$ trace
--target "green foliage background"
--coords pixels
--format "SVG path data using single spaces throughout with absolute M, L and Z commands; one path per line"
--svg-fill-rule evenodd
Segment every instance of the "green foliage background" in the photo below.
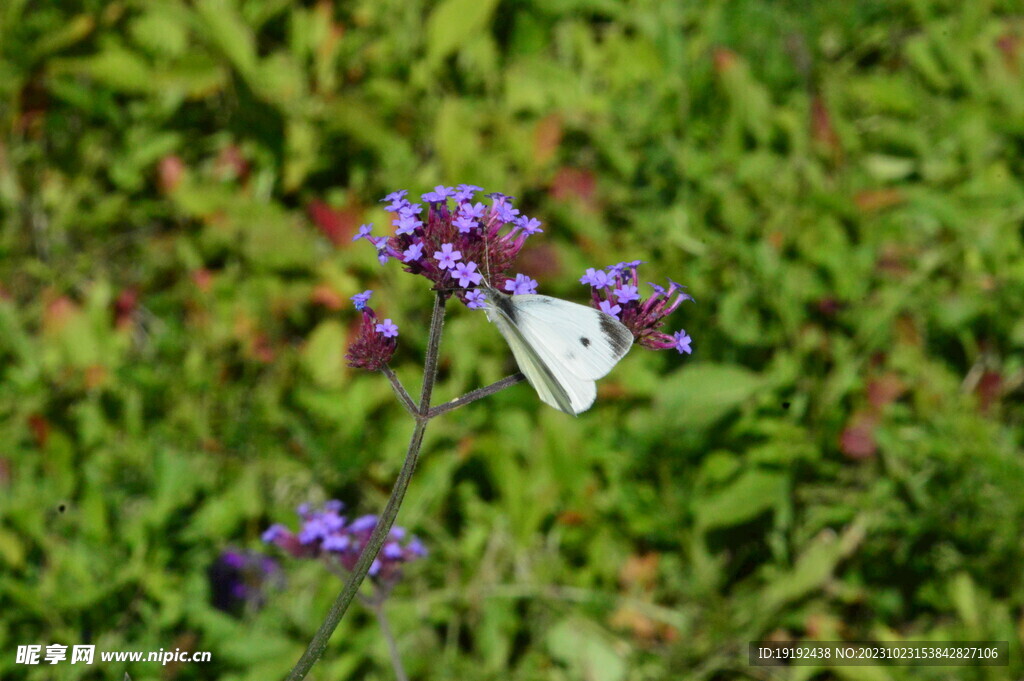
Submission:
M 289 583 L 260 611 L 235 618 L 210 607 L 206 569 L 226 545 L 255 548 L 270 522 L 293 523 L 296 503 L 337 497 L 365 513 L 382 508 L 412 426 L 382 377 L 348 371 L 341 356 L 356 319 L 346 299 L 366 287 L 404 332 L 395 366 L 406 385 L 417 386 L 431 297 L 423 281 L 377 265 L 371 248 L 348 239 L 359 222 L 389 223 L 376 200 L 391 190 L 470 182 L 511 194 L 547 228 L 523 262 L 546 293 L 583 300 L 582 269 L 637 258 L 651 280 L 678 279 L 696 296 L 671 321 L 694 336 L 694 357 L 634 350 L 603 384 L 596 408 L 575 420 L 545 407 L 522 385 L 435 421 L 400 521 L 428 541 L 432 556 L 411 569 L 389 607 L 403 656 L 414 679 L 695 679 L 770 678 L 746 663 L 746 642 L 760 638 L 1010 640 L 1010 669 L 799 668 L 778 679 L 1000 679 L 1020 676 L 1024 564 L 1024 423 L 1024 11 L 1017 2 L 932 0 L 844 3 L 632 0 L 291 2 L 287 0 L 4 1 L 0 22 L 0 678 L 111 679 L 124 673 L 117 665 L 22 667 L 13 662 L 17 645 L 94 642 L 98 648 L 212 650 L 212 664 L 128 666 L 133 679 L 279 679 L 295 661 L 341 585 L 318 566 L 284 561 Z M 481 315 L 451 306 L 438 399 L 449 399 L 510 372 L 509 352 Z M 393 679 L 376 622 L 358 607 L 336 633 L 314 679 Z

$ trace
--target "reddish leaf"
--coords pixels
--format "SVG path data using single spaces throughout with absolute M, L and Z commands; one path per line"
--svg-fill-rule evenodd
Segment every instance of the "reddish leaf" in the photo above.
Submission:
M 260 332 L 253 340 L 250 352 L 251 357 L 256 361 L 266 364 L 272 363 L 275 358 L 276 354 L 269 337 L 266 333 Z
M 831 296 L 827 296 L 827 297 L 820 299 L 816 302 L 816 306 L 819 312 L 824 316 L 829 318 L 833 318 L 846 306 L 843 302 Z
M 1002 54 L 1004 62 L 1009 70 L 1015 74 L 1019 71 L 1019 57 L 1022 40 L 1020 36 L 1012 33 L 1006 33 L 998 38 L 996 42 L 996 46 Z
M 21 90 L 19 94 L 20 101 L 19 106 L 20 114 L 15 121 L 14 126 L 18 133 L 37 139 L 43 135 L 46 112 L 50 105 L 49 94 L 41 76 L 29 80 Z
M 982 374 L 975 387 L 974 391 L 978 398 L 979 402 L 979 408 L 983 413 L 987 413 L 994 403 L 998 401 L 1001 396 L 1003 384 L 1003 378 L 1001 374 L 995 371 L 987 370 Z
M 731 50 L 722 47 L 714 48 L 712 56 L 715 70 L 719 73 L 724 73 L 734 68 L 738 60 L 737 54 Z
M 108 370 L 104 365 L 91 365 L 85 369 L 84 376 L 84 380 L 85 386 L 88 390 L 92 390 L 100 388 L 106 384 L 109 374 Z
M 907 275 L 911 270 L 907 261 L 914 255 L 903 247 L 889 244 L 882 247 L 876 263 L 876 267 L 880 272 L 900 277 Z
M 333 208 L 321 200 L 315 200 L 308 205 L 307 210 L 309 217 L 322 234 L 326 236 L 335 247 L 350 242 L 357 229 L 363 212 L 355 209 L 337 209 Z
M 878 418 L 875 414 L 867 412 L 858 412 L 853 415 L 841 435 L 839 445 L 842 452 L 851 459 L 860 460 L 872 457 L 876 454 L 877 444 L 874 434 L 878 424 Z
M 562 201 L 579 200 L 588 207 L 593 207 L 596 188 L 596 179 L 590 171 L 568 167 L 562 167 L 556 173 L 551 185 L 550 194 L 555 200 Z
M 243 156 L 240 148 L 236 145 L 231 144 L 225 147 L 220 151 L 214 165 L 214 172 L 216 176 L 222 180 L 237 180 L 243 182 L 247 179 L 250 171 L 250 166 L 247 160 Z
M 310 297 L 310 301 L 315 305 L 319 305 L 333 311 L 340 310 L 344 305 L 344 298 L 337 292 L 327 284 L 319 284 L 314 289 Z
M 134 318 L 134 314 L 138 306 L 139 296 L 137 289 L 133 288 L 125 288 L 118 296 L 114 304 L 115 322 L 115 326 L 120 329 L 130 325 Z
M 628 557 L 619 572 L 619 580 L 622 587 L 638 586 L 645 590 L 653 587 L 658 575 L 660 555 L 654 552 L 649 552 L 641 555 L 632 555 Z
M 832 123 L 831 115 L 825 102 L 820 96 L 814 96 L 811 105 L 811 133 L 812 139 L 828 151 L 834 163 L 841 163 L 843 156 L 843 151 L 839 137 Z
M 209 292 L 213 281 L 213 273 L 209 270 L 205 268 L 201 268 L 192 272 L 191 275 L 192 280 L 198 289 L 204 293 Z
M 900 397 L 905 390 L 905 386 L 900 378 L 895 373 L 888 373 L 870 381 L 867 388 L 868 401 L 875 410 L 880 410 Z
M 37 448 L 44 449 L 48 441 L 50 426 L 46 418 L 40 414 L 32 414 L 27 418 L 28 426 L 32 432 Z
M 529 243 L 520 253 L 517 264 L 517 271 L 525 274 L 540 281 L 557 277 L 562 271 L 562 264 L 557 249 L 546 242 L 533 244 Z
M 571 510 L 567 510 L 559 514 L 557 518 L 557 522 L 562 525 L 569 526 L 579 526 L 585 524 L 586 520 L 586 516 L 582 512 Z
M 897 343 L 901 345 L 907 345 L 915 347 L 920 347 L 923 342 L 921 333 L 915 320 L 908 315 L 897 318 L 894 328 Z
M 67 296 L 61 296 L 47 303 L 43 317 L 43 327 L 45 332 L 52 333 L 59 332 L 73 315 L 77 313 L 79 309 L 77 305 Z
M 180 184 L 184 176 L 185 170 L 185 165 L 181 158 L 175 155 L 168 155 L 161 159 L 158 166 L 158 185 L 160 190 L 166 194 L 174 192 Z
M 544 165 L 553 159 L 561 143 L 563 129 L 561 116 L 557 114 L 550 114 L 539 121 L 535 127 L 533 141 L 534 157 L 538 164 Z
M 899 189 L 893 188 L 868 190 L 857 193 L 854 197 L 854 202 L 860 211 L 864 213 L 875 213 L 900 204 L 904 202 L 905 197 Z
M 659 623 L 636 609 L 628 605 L 622 605 L 609 617 L 609 624 L 616 629 L 629 631 L 635 638 L 647 641 L 657 640 L 660 627 Z

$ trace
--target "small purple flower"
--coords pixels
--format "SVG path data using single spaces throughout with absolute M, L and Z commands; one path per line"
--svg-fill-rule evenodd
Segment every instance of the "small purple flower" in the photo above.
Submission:
M 423 201 L 430 203 L 438 203 L 443 202 L 450 196 L 455 195 L 455 189 L 441 185 L 437 185 L 433 191 L 422 195 Z
M 392 258 L 400 261 L 405 272 L 426 277 L 437 291 L 450 291 L 455 280 L 452 275 L 457 262 L 488 263 L 489 276 L 495 281 L 504 281 L 510 278 L 517 258 L 527 238 L 541 229 L 539 221 L 522 216 L 514 204 L 514 198 L 497 192 L 489 193 L 490 205 L 473 200 L 483 188 L 465 184 L 454 188 L 441 185 L 424 195 L 425 204 L 410 203 L 406 191 L 400 190 L 385 197 L 384 202 L 393 213 L 394 232 L 390 236 L 374 237 L 367 231 L 364 236 L 376 247 L 378 260 L 385 264 Z M 461 291 L 458 296 L 469 304 L 478 299 L 467 300 Z M 408 250 L 418 243 L 422 249 Z M 453 196 L 456 204 L 450 205 Z
M 398 328 L 389 317 L 382 323 L 376 324 L 375 329 L 378 333 L 380 333 L 387 338 L 394 338 L 398 336 Z
M 356 339 L 350 344 L 345 356 L 348 366 L 373 371 L 379 370 L 385 366 L 393 356 L 397 346 L 397 328 L 395 336 L 386 336 L 377 330 L 377 318 L 375 312 L 368 306 L 364 305 L 362 309 L 362 322 Z
M 670 289 L 674 290 L 681 299 L 683 301 L 692 301 L 694 300 L 692 296 L 681 290 L 687 288 L 671 279 L 668 279 L 670 285 Z
M 476 221 L 471 217 L 460 215 L 454 219 L 452 224 L 456 227 L 461 234 L 469 234 L 477 225 Z
M 504 223 L 514 223 L 519 215 L 520 211 L 514 208 L 509 203 L 502 202 L 495 204 L 493 208 L 500 221 Z
M 354 532 L 372 531 L 376 524 L 377 520 L 375 515 L 369 514 L 359 517 L 351 523 L 350 529 Z
M 358 230 L 356 235 L 352 239 L 352 241 L 355 242 L 361 239 L 366 238 L 369 236 L 373 226 L 372 223 L 361 225 Z
M 404 197 L 408 194 L 408 190 L 402 189 L 391 193 L 384 197 L 380 202 L 390 202 L 390 204 L 384 208 L 390 212 L 394 212 L 400 209 L 400 207 L 408 203 L 408 202 Z
M 638 288 L 639 280 L 637 270 L 643 261 L 636 260 L 616 264 L 603 271 L 590 268 L 580 282 L 593 286 L 591 294 L 594 306 L 617 317 L 631 332 L 638 343 L 650 349 L 675 349 L 681 353 L 690 353 L 691 338 L 683 332 L 670 335 L 661 331 L 665 318 L 679 307 L 683 302 L 693 298 L 683 290 L 683 286 L 671 280 L 668 288 L 653 283 L 649 284 L 655 293 L 649 298 L 641 300 Z
M 593 268 L 588 268 L 585 274 L 580 280 L 581 283 L 586 284 L 595 289 L 604 289 L 609 285 L 610 279 L 607 273 L 602 270 L 596 270 Z
M 691 344 L 692 338 L 683 330 L 674 333 L 673 337 L 675 340 L 674 348 L 680 353 L 692 354 Z
M 403 253 L 403 262 L 409 262 L 419 260 L 423 254 L 423 246 L 422 242 L 417 242 L 409 246 Z
M 282 536 L 282 534 L 287 532 L 287 528 L 283 524 L 275 523 L 262 533 L 261 538 L 262 542 L 271 543 L 275 542 L 278 537 Z
M 542 223 L 537 218 L 529 218 L 526 216 L 520 216 L 516 222 L 517 226 L 521 229 L 526 236 L 531 236 L 544 231 L 540 227 Z
M 449 243 L 441 244 L 441 250 L 434 253 L 434 257 L 438 262 L 438 267 L 443 270 L 453 268 L 457 261 L 461 260 L 461 252 L 454 250 L 454 246 Z
M 471 309 L 482 309 L 486 307 L 486 296 L 483 291 L 477 289 L 470 291 L 466 294 L 465 299 L 466 305 Z
M 327 534 L 328 530 L 319 514 L 314 517 L 306 521 L 298 536 L 300 543 L 305 544 L 309 544 L 320 540 Z
M 617 300 L 621 305 L 632 301 L 639 300 L 640 297 L 636 286 L 628 285 L 624 285 L 620 288 L 616 288 L 613 292 Z
M 598 308 L 603 312 L 613 317 L 617 318 L 622 309 L 620 305 L 614 304 L 607 300 L 604 300 L 599 303 Z
M 486 213 L 486 206 L 483 204 L 478 202 L 474 204 L 464 203 L 460 206 L 459 213 L 460 215 L 477 220 L 483 218 Z
M 371 290 L 366 290 L 361 293 L 355 295 L 350 298 L 356 310 L 363 310 L 372 295 L 373 291 Z
M 456 187 L 454 195 L 455 200 L 458 202 L 470 201 L 476 192 L 482 191 L 482 188 L 473 185 L 465 184 L 461 184 Z
M 536 294 L 538 283 L 527 275 L 517 274 L 514 280 L 507 280 L 504 286 L 505 290 L 510 291 L 513 295 Z
M 283 585 L 283 578 L 277 561 L 261 553 L 253 551 L 242 551 L 229 549 L 224 551 L 208 569 L 207 574 L 210 586 L 212 605 L 218 609 L 239 616 L 247 609 L 254 610 L 261 608 L 266 600 L 265 592 L 269 588 L 280 589 Z
M 388 239 L 385 237 L 377 237 L 367 236 L 366 238 L 376 247 L 378 260 L 382 265 L 386 264 L 391 255 L 388 251 Z
M 263 534 L 265 540 L 278 546 L 296 558 L 312 558 L 325 561 L 336 571 L 340 568 L 351 572 L 365 547 L 379 519 L 374 515 L 363 515 L 349 523 L 337 513 L 343 508 L 339 501 L 328 501 L 321 510 L 311 511 L 302 516 L 302 527 L 299 534 L 310 538 L 304 543 L 300 542 L 297 536 L 282 525 L 274 525 Z M 371 565 L 369 574 L 384 595 L 400 580 L 402 565 L 427 555 L 426 549 L 417 537 L 409 535 L 404 528 L 394 525 L 386 538 L 381 552 Z
M 622 262 L 609 266 L 607 269 L 609 273 L 614 276 L 620 274 L 628 269 L 635 269 L 640 265 L 644 263 L 644 261 L 638 260 Z
M 467 263 L 460 263 L 456 264 L 453 270 L 453 277 L 457 278 L 461 287 L 466 287 L 471 284 L 475 285 L 480 283 L 482 279 L 482 275 L 476 271 L 477 265 L 471 261 Z
M 400 214 L 400 217 L 391 223 L 396 226 L 397 226 L 396 233 L 400 235 L 405 234 L 414 234 L 417 228 L 422 227 L 423 223 L 413 214 Z
M 324 538 L 321 544 L 323 550 L 339 552 L 345 551 L 351 544 L 351 537 L 345 534 L 332 534 Z

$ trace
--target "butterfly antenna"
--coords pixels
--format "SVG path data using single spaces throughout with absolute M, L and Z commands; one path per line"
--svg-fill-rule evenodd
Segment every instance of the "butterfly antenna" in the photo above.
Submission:
M 491 276 L 489 262 L 489 243 L 486 228 L 485 226 L 481 226 L 483 233 L 485 264 L 485 268 L 484 281 L 489 289 L 494 289 L 490 282 L 491 280 Z

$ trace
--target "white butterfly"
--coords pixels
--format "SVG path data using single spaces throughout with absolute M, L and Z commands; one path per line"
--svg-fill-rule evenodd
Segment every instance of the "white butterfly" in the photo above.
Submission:
M 591 407 L 596 397 L 596 380 L 606 375 L 630 349 L 634 338 L 628 328 L 612 316 L 591 307 L 543 295 L 508 295 L 490 287 L 483 287 L 489 304 L 486 309 L 487 318 L 496 325 L 510 347 L 520 369 L 544 403 L 575 416 Z

